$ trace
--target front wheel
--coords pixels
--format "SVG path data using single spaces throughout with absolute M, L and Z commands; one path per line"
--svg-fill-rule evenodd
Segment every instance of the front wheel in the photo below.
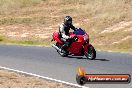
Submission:
M 96 58 L 96 52 L 93 46 L 92 45 L 87 47 L 88 51 L 86 52 L 85 50 L 85 56 L 88 58 L 86 59 L 93 60 Z

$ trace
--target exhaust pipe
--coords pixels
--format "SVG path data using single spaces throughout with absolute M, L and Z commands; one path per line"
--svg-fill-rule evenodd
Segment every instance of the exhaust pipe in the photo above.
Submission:
M 51 46 L 60 52 L 61 52 L 61 49 L 56 46 L 57 45 L 51 44 Z

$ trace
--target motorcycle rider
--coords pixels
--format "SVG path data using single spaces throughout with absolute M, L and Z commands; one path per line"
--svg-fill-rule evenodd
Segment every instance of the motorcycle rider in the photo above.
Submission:
M 72 39 L 67 35 L 69 34 L 69 30 L 72 29 L 75 31 L 77 29 L 73 26 L 72 21 L 72 17 L 68 16 L 66 16 L 64 17 L 64 21 L 59 27 L 59 37 L 64 43 L 64 44 L 61 49 L 62 49 L 63 52 L 66 52 L 66 49 L 70 46 L 71 42 L 71 41 L 68 40 Z

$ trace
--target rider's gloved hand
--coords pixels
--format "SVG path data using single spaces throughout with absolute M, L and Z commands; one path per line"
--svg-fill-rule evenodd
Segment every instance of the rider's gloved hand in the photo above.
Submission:
M 77 38 L 79 37 L 75 36 L 72 38 L 76 41 L 79 39 Z
M 73 30 L 76 31 L 78 29 L 76 28 Z
M 71 40 L 72 38 L 73 37 L 69 37 L 68 40 Z
M 65 40 L 70 42 L 72 39 L 72 37 L 70 37 Z

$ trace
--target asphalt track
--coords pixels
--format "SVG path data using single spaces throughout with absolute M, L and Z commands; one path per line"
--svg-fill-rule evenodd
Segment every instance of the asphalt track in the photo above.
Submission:
M 124 74 L 128 74 L 132 75 L 132 54 L 122 53 L 104 52 L 98 51 L 96 60 L 87 60 L 84 56 L 84 58 L 68 56 L 70 57 L 62 57 L 56 53 L 58 52 L 52 48 L 44 47 L 25 46 L 6 45 L 0 45 L 0 66 L 6 67 L 10 68 L 27 72 L 49 77 L 60 80 L 72 83 L 76 83 L 75 77 L 77 72 L 77 68 L 80 66 L 81 66 L 85 69 L 87 73 L 94 74 L 100 74 L 98 73 L 105 74 L 109 73 L 118 74 L 122 73 Z M 89 87 L 90 88 L 132 88 L 132 83 L 128 83 L 130 84 L 86 84 L 85 86 Z

